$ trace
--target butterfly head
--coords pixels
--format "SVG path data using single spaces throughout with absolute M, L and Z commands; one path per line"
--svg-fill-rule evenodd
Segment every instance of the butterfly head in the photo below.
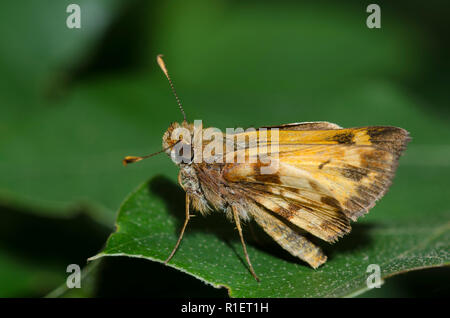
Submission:
M 181 124 L 177 122 L 172 122 L 166 131 L 163 136 L 162 145 L 164 150 L 171 158 L 174 162 L 178 165 L 182 163 L 191 163 L 194 154 L 193 143 L 192 143 L 194 136 L 194 124 L 183 121 Z

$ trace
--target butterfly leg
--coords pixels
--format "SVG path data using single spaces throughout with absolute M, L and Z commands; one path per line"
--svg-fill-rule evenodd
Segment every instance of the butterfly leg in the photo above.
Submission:
M 164 263 L 167 264 L 171 259 L 173 257 L 179 246 L 185 231 L 187 225 L 190 218 L 189 208 L 190 202 L 189 196 L 186 192 L 186 205 L 185 210 L 186 214 L 185 219 L 180 235 L 176 244 L 174 248 L 169 256 Z
M 234 220 L 236 224 L 240 237 L 247 263 L 248 263 L 250 271 L 255 280 L 259 282 L 260 281 L 255 272 L 249 258 L 247 251 L 245 242 L 243 236 L 242 229 L 240 223 L 239 215 L 237 210 L 234 206 L 232 207 Z

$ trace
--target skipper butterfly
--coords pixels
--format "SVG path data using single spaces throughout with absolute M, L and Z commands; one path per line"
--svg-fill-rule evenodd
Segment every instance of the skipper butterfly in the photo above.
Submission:
M 206 133 L 207 129 L 187 122 L 185 113 L 161 55 L 157 55 L 157 61 L 168 80 L 184 118 L 183 123 L 172 123 L 163 136 L 163 150 L 157 153 L 166 152 L 180 168 L 178 181 L 186 193 L 185 218 L 178 241 L 166 261 L 170 261 L 179 246 L 190 217 L 191 207 L 205 215 L 214 210 L 223 211 L 236 225 L 251 274 L 258 281 L 247 251 L 242 231 L 241 222 L 253 219 L 281 246 L 290 253 L 316 268 L 326 262 L 327 258 L 320 248 L 307 239 L 307 232 L 327 242 L 333 242 L 351 231 L 350 222 L 367 213 L 386 192 L 391 184 L 400 157 L 410 139 L 407 131 L 401 128 L 386 126 L 376 126 L 352 128 L 343 128 L 330 122 L 306 122 L 259 128 L 231 134 L 216 132 L 215 145 L 223 145 L 226 151 L 217 151 L 218 147 L 211 147 L 212 141 L 196 144 L 197 132 Z M 155 155 L 156 153 L 142 157 L 128 156 L 122 161 L 125 165 Z M 276 169 L 266 169 L 269 165 L 267 161 L 262 160 L 262 156 L 269 156 L 276 165 Z M 199 152 L 204 152 L 209 147 L 209 153 L 200 160 L 195 160 Z M 248 143 L 235 143 L 236 140 L 254 140 Z M 245 160 L 235 160 L 239 156 Z

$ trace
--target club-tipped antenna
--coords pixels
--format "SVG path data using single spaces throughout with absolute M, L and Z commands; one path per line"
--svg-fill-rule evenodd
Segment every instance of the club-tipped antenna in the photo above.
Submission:
M 179 141 L 178 141 L 172 145 L 165 148 L 157 152 L 144 156 L 126 156 L 123 160 L 122 162 L 124 166 L 128 165 L 128 164 L 137 162 L 154 156 L 164 152 L 169 149 L 175 146 Z
M 167 68 L 163 59 L 162 60 L 163 55 L 162 54 L 158 54 L 160 55 L 157 55 L 157 62 L 160 67 L 164 73 L 166 77 L 167 78 L 172 91 L 175 97 L 179 107 L 183 115 L 184 119 L 184 121 L 187 121 L 186 116 L 186 115 L 182 106 L 182 104 L 177 94 L 173 83 L 169 75 Z

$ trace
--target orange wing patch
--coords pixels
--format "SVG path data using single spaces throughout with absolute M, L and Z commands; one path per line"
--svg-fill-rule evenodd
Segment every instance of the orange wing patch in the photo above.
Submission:
M 368 127 L 344 129 L 332 128 L 332 124 L 320 122 L 320 127 L 326 126 L 331 129 L 300 130 L 307 124 L 310 129 L 312 123 L 280 126 L 278 155 L 279 170 L 271 174 L 261 174 L 262 162 L 235 164 L 226 164 L 223 173 L 224 178 L 233 184 L 245 186 L 249 197 L 267 209 L 318 237 L 327 241 L 333 241 L 350 230 L 348 219 L 356 220 L 360 216 L 366 213 L 387 190 L 391 183 L 399 157 L 409 140 L 408 134 L 404 129 L 393 127 Z M 239 152 L 245 152 L 247 159 L 257 154 L 257 148 L 246 148 L 234 152 L 235 157 Z M 271 143 L 258 139 L 258 144 Z M 259 135 L 259 131 L 247 133 Z M 271 139 L 269 132 L 267 141 Z

